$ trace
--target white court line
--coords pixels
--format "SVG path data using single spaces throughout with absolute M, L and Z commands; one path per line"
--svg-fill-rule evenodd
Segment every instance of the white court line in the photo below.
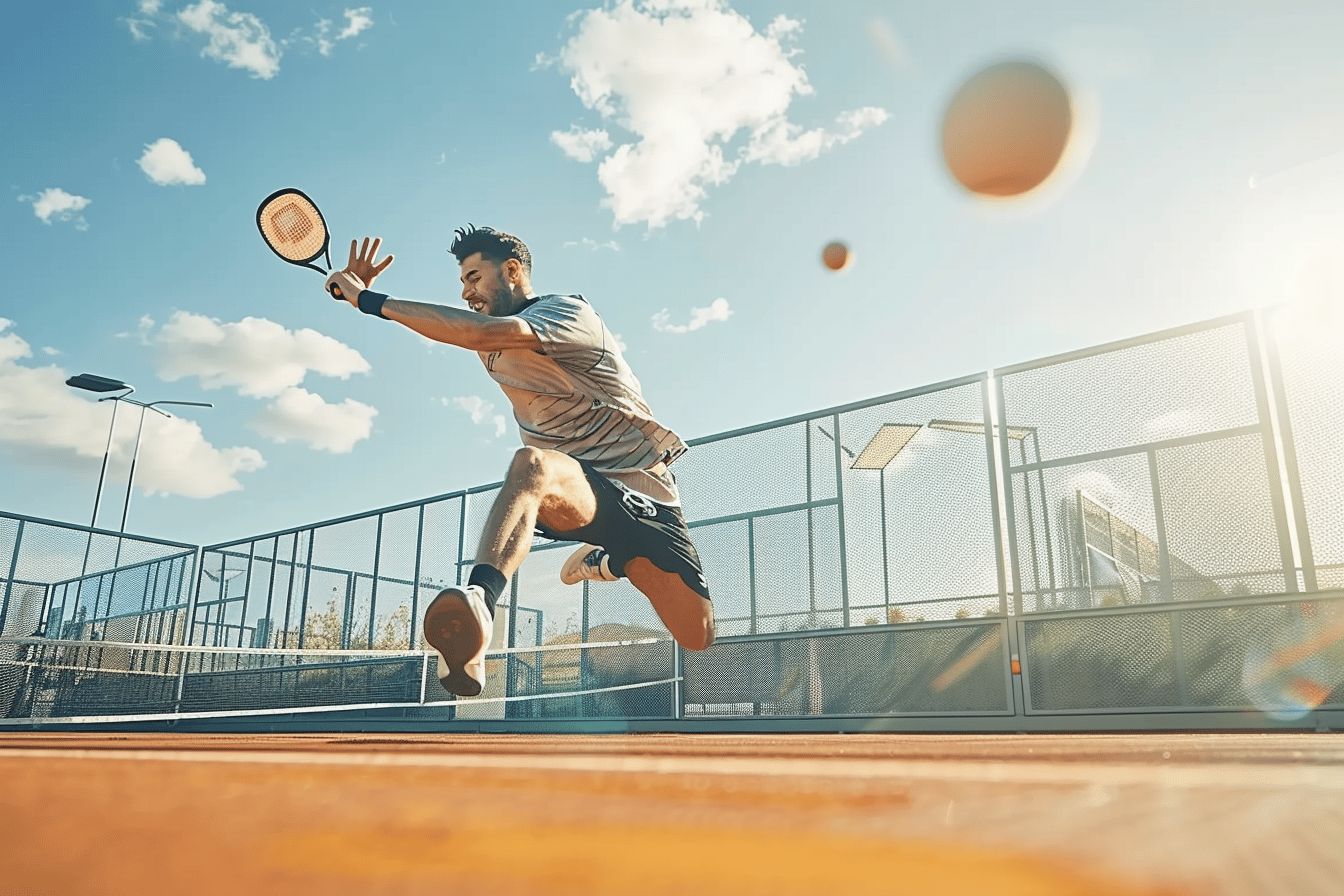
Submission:
M 612 756 L 445 754 L 248 750 L 182 750 L 53 748 L 49 749 L 0 746 L 0 758 L 44 758 L 217 763 L 559 771 L 689 776 L 700 775 L 936 781 L 1000 784 L 1145 786 L 1161 789 L 1217 789 L 1231 792 L 1300 788 L 1344 790 L 1344 770 L 1335 767 L 1305 766 L 1281 768 L 1252 764 L 1189 765 L 1098 765 L 1015 761 L 806 759 L 785 758 Z

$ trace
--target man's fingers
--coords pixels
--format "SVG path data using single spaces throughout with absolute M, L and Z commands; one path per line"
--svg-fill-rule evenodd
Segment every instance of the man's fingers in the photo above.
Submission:
M 363 240 L 360 251 L 360 260 L 367 262 L 370 260 L 368 249 L 369 249 L 369 238 L 365 237 Z
M 368 259 L 371 263 L 377 255 L 381 244 L 381 237 L 374 237 Z
M 375 267 L 374 267 L 373 272 L 375 275 L 380 274 L 393 262 L 395 255 L 388 255 L 384 260 Z
M 353 266 L 356 260 L 356 240 L 352 239 L 350 248 L 349 259 L 347 266 L 347 268 Z

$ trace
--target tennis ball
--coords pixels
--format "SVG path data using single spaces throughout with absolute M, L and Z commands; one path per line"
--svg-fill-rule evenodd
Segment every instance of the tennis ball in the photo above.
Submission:
M 821 257 L 824 266 L 833 271 L 842 270 L 852 262 L 853 256 L 847 245 L 842 242 L 834 241 L 829 243 L 823 248 Z
M 980 197 L 1001 198 L 1020 196 L 1038 187 L 1057 169 L 1074 129 L 1074 111 L 1068 90 L 1055 74 L 1033 61 L 1011 60 L 991 65 L 969 78 L 955 93 L 948 105 L 942 123 L 941 142 L 944 159 L 954 179 L 972 193 Z

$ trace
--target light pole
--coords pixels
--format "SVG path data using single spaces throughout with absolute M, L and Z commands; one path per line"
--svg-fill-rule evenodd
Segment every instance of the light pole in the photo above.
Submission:
M 879 473 L 880 521 L 884 586 L 884 622 L 891 623 L 888 543 L 886 519 L 885 470 L 908 445 L 923 426 L 916 424 L 883 424 L 851 464 L 851 469 L 875 470 Z
M 850 469 L 879 471 L 880 531 L 884 584 L 884 613 L 890 615 L 890 592 L 885 490 L 885 470 L 904 449 L 923 427 L 919 424 L 889 424 L 882 425 L 871 439 L 857 455 L 842 443 L 838 446 L 851 460 Z M 834 436 L 818 424 L 817 428 L 821 433 L 834 441 Z
M 76 615 L 82 605 L 82 589 L 87 573 L 87 565 L 91 548 L 92 530 L 95 526 L 110 452 L 110 447 L 113 436 L 118 402 L 114 400 L 112 414 L 105 451 L 101 467 L 90 524 L 90 530 L 87 535 L 76 598 Z M 86 373 L 82 373 L 66 380 L 66 385 L 82 390 L 101 393 L 125 390 L 120 396 L 110 396 L 115 399 L 124 398 L 134 392 L 134 387 L 121 381 Z
M 118 400 L 124 399 L 135 391 L 133 386 L 117 380 L 85 373 L 66 379 L 66 385 L 87 391 L 98 393 L 127 390 L 120 395 L 99 400 L 114 400 L 111 422 L 98 482 L 90 527 L 96 527 L 96 520 L 110 452 L 110 446 L 114 431 Z M 85 562 L 86 564 L 88 551 L 86 547 Z
M 200 407 L 213 407 L 211 403 L 180 401 L 160 401 L 145 403 L 127 397 L 135 391 L 133 386 L 118 380 L 85 373 L 70 378 L 65 383 L 74 388 L 97 393 L 118 392 L 122 393 L 99 398 L 99 402 L 109 401 L 113 403 L 112 419 L 100 473 L 90 525 L 90 529 L 95 527 L 114 431 L 118 404 L 124 401 L 141 408 L 121 520 L 118 532 L 124 534 L 129 508 L 143 427 L 145 409 L 150 409 L 166 417 L 172 416 L 158 409 L 157 405 L 178 405 Z M 92 531 L 87 537 L 76 604 L 79 604 L 83 581 L 87 574 L 87 564 L 91 548 Z M 112 586 L 115 587 L 116 568 L 119 564 L 123 538 L 118 538 L 114 557 Z M 94 612 L 96 618 L 98 602 L 96 598 Z M 109 592 L 109 609 L 113 597 Z

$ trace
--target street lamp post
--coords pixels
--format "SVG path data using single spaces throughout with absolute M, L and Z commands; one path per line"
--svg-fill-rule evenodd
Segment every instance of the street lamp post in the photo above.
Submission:
M 90 525 L 90 529 L 95 528 L 115 427 L 117 406 L 124 401 L 141 408 L 120 524 L 118 532 L 124 534 L 133 487 L 143 427 L 145 410 L 153 410 L 166 418 L 172 415 L 158 409 L 158 405 L 174 405 L 200 407 L 213 407 L 211 403 L 180 401 L 160 401 L 145 403 L 129 398 L 135 387 L 118 380 L 85 373 L 69 378 L 65 383 L 71 387 L 96 393 L 121 392 L 98 399 L 113 402 L 112 417 L 100 473 Z M 76 601 L 78 606 L 91 549 L 92 531 L 87 536 Z M 118 537 L 113 567 L 113 587 L 123 539 Z M 96 619 L 98 602 L 96 597 L 94 611 Z M 109 591 L 109 608 L 113 597 Z
M 66 380 L 66 385 L 76 388 L 97 393 L 118 392 L 125 390 L 121 395 L 113 398 L 124 398 L 134 392 L 134 387 L 121 381 L 86 373 L 82 373 Z M 114 400 L 110 425 L 95 496 L 90 525 L 90 531 L 95 527 L 110 453 L 110 447 L 114 432 L 118 402 Z M 82 605 L 82 590 L 87 571 L 87 564 L 91 549 L 92 531 L 86 535 L 86 545 L 81 564 L 81 571 L 76 596 L 76 615 Z
M 110 451 L 110 447 L 114 432 L 118 401 L 125 398 L 135 391 L 134 387 L 121 381 L 85 373 L 66 379 L 66 385 L 87 391 L 98 393 L 126 390 L 121 395 L 108 397 L 113 401 L 112 417 L 97 487 L 90 527 L 95 527 Z M 84 561 L 87 562 L 87 548 Z
M 885 471 L 895 459 L 909 444 L 922 427 L 918 424 L 888 424 L 882 425 L 851 463 L 851 469 L 876 470 L 879 476 L 880 523 L 884 589 L 884 622 L 890 623 L 891 605 L 889 574 L 889 552 L 887 532 L 885 486 Z
M 890 617 L 890 591 L 885 489 L 885 470 L 906 447 L 923 426 L 916 424 L 889 424 L 882 425 L 871 439 L 857 455 L 843 443 L 838 446 L 851 460 L 850 469 L 861 470 L 873 470 L 879 472 L 880 530 L 884 587 L 884 612 Z M 834 436 L 818 424 L 817 428 L 821 433 L 834 441 Z

